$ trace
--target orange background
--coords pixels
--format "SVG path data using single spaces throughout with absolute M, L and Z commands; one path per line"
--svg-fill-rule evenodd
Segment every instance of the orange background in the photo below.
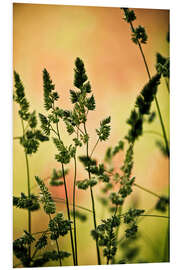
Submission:
M 87 127 L 91 137 L 90 144 L 91 150 L 97 139 L 95 130 L 99 125 L 100 120 L 110 115 L 112 120 L 112 126 L 110 140 L 104 143 L 99 143 L 93 156 L 102 162 L 107 146 L 113 146 L 126 135 L 128 128 L 126 121 L 134 104 L 137 95 L 148 80 L 143 61 L 137 46 L 131 40 L 131 34 L 129 26 L 122 18 L 124 13 L 118 8 L 89 7 L 54 5 L 24 4 L 14 4 L 13 13 L 13 59 L 14 69 L 19 73 L 25 87 L 26 95 L 31 104 L 31 109 L 44 114 L 43 101 L 43 92 L 42 71 L 44 67 L 48 70 L 60 96 L 58 103 L 62 108 L 70 108 L 69 90 L 74 89 L 73 82 L 74 74 L 73 70 L 76 57 L 83 59 L 96 101 L 96 111 L 89 114 Z M 161 194 L 167 193 L 169 177 L 169 161 L 160 152 L 155 145 L 157 137 L 152 134 L 145 133 L 138 141 L 135 146 L 134 163 L 133 173 L 136 177 L 136 182 Z M 164 57 L 169 55 L 169 47 L 166 41 L 166 34 L 169 29 L 169 10 L 134 9 L 137 19 L 133 26 L 144 25 L 148 35 L 148 43 L 142 46 L 152 75 L 156 72 L 155 68 L 156 52 L 160 52 Z M 55 148 L 51 142 L 41 144 L 38 153 L 30 158 L 31 187 L 35 184 L 34 176 L 46 177 L 50 175 L 53 168 L 58 168 L 58 164 L 54 160 L 54 154 Z M 80 264 L 96 264 L 95 244 L 88 235 L 92 227 L 91 216 L 87 224 L 79 224 L 79 249 L 85 253 L 79 258 Z M 14 140 L 14 195 L 19 196 L 20 192 L 26 192 L 26 172 L 23 148 Z M 158 98 L 168 136 L 169 136 L 169 96 L 163 79 L 158 91 Z M 129 204 L 133 201 L 137 202 L 138 206 L 148 209 L 154 206 L 157 199 L 134 188 Z M 14 209 L 14 238 L 20 236 L 27 223 L 23 210 Z M 44 213 L 33 213 L 33 223 L 32 231 L 42 230 L 47 224 L 47 219 Z M 159 231 L 165 231 L 165 226 L 162 221 L 152 219 L 144 222 L 146 230 L 149 226 L 153 232 L 154 238 L 158 236 Z M 17 111 L 18 107 L 14 104 L 14 137 L 22 134 L 21 126 Z M 78 203 L 84 206 L 91 207 L 89 192 L 77 192 Z M 162 133 L 158 117 L 153 124 L 144 126 L 144 130 L 154 130 Z M 73 164 L 70 165 L 71 171 L 68 178 L 70 197 L 72 192 L 71 186 L 73 179 Z M 63 187 L 50 188 L 54 194 L 64 197 Z M 97 200 L 98 223 L 105 214 Z M 64 126 L 60 126 L 66 144 L 71 143 L 71 138 L 64 131 Z M 124 154 L 115 158 L 115 166 L 121 167 Z M 81 165 L 78 169 L 78 177 L 82 179 L 83 171 Z M 92 252 L 92 258 L 87 247 L 87 243 Z M 144 246 L 144 254 L 148 253 L 148 249 Z M 81 238 L 87 238 L 83 244 Z M 157 110 L 153 104 L 152 109 Z M 95 188 L 97 194 L 99 188 Z M 62 204 L 58 210 L 62 210 Z M 148 222 L 152 223 L 150 227 Z

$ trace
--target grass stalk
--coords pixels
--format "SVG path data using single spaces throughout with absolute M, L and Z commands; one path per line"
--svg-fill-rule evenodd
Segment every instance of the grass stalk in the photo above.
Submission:
M 65 174 L 64 165 L 65 164 L 61 163 L 62 169 L 63 179 L 65 192 L 66 200 L 66 204 L 67 212 L 68 220 L 71 221 L 70 212 L 69 202 L 67 189 L 66 180 Z M 73 260 L 74 265 L 78 265 L 75 263 L 77 263 L 75 257 L 74 244 L 72 230 L 71 222 L 70 224 L 70 230 L 71 246 L 72 250 Z M 57 134 L 59 141 L 60 139 L 60 134 L 59 130 L 58 123 L 56 123 Z
M 134 187 L 135 186 L 144 191 L 155 196 L 159 198 L 161 198 L 161 196 L 150 190 L 141 186 L 141 185 L 134 183 Z
M 159 118 L 163 134 L 164 138 L 164 140 L 165 144 L 168 157 L 170 156 L 169 147 L 169 146 L 168 142 L 165 128 L 161 113 L 160 107 L 158 101 L 157 97 L 155 95 L 155 102 L 158 113 Z M 142 48 L 141 44 L 137 38 L 137 43 L 141 53 L 145 66 L 149 79 L 150 81 L 151 79 L 151 77 L 148 65 Z M 132 32 L 135 32 L 134 27 L 131 21 L 129 22 L 131 27 Z
M 27 185 L 28 197 L 30 198 L 31 193 L 30 188 L 30 177 L 29 162 L 27 153 L 25 152 L 26 169 L 27 177 Z M 28 231 L 30 235 L 31 233 L 31 211 L 32 210 L 28 209 Z M 30 243 L 28 249 L 29 259 L 31 259 L 31 245 Z M 22 119 L 21 120 L 23 132 L 23 137 L 25 134 L 25 132 L 24 123 Z
M 90 191 L 91 197 L 92 206 L 93 216 L 94 228 L 96 231 L 97 225 L 96 219 L 95 204 L 93 190 L 91 186 L 90 187 Z M 96 247 L 97 253 L 98 265 L 101 265 L 100 251 L 99 248 L 98 241 L 96 238 Z M 89 157 L 89 145 L 87 140 L 86 148 L 86 152 L 88 159 Z M 84 130 L 86 135 L 88 135 L 87 132 L 86 125 L 84 122 Z M 91 174 L 89 170 L 88 171 L 88 175 L 89 179 L 91 178 Z
M 75 255 L 76 265 L 78 265 L 78 261 L 77 248 L 77 241 L 76 226 L 76 211 L 75 213 L 76 209 L 76 196 L 75 198 L 76 192 L 76 179 L 77 171 L 76 156 L 74 158 L 74 178 L 73 193 L 73 212 L 74 228 L 74 237 L 75 251 Z

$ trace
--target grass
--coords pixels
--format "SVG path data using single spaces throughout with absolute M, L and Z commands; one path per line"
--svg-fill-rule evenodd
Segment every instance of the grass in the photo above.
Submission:
M 148 80 L 137 97 L 134 105 L 127 120 L 129 129 L 125 137 L 118 141 L 116 145 L 109 147 L 105 153 L 103 163 L 93 158 L 97 145 L 108 140 L 111 132 L 111 117 L 105 115 L 103 119 L 99 121 L 99 127 L 95 128 L 97 139 L 91 150 L 90 148 L 91 134 L 87 129 L 88 115 L 96 110 L 96 103 L 86 71 L 83 60 L 77 56 L 75 61 L 74 76 L 74 84 L 75 90 L 70 90 L 71 109 L 65 109 L 58 106 L 59 94 L 56 90 L 49 73 L 45 68 L 43 72 L 43 88 L 45 113 L 39 112 L 40 129 L 38 129 L 38 119 L 35 112 L 30 111 L 31 102 L 27 101 L 23 84 L 18 73 L 14 72 L 15 87 L 14 100 L 19 106 L 19 115 L 22 125 L 22 136 L 15 136 L 14 141 L 19 143 L 23 148 L 25 156 L 27 176 L 27 196 L 23 193 L 18 197 L 13 196 L 13 203 L 15 207 L 26 210 L 28 214 L 27 227 L 21 237 L 14 240 L 13 245 L 14 254 L 19 261 L 14 267 L 22 266 L 27 267 L 38 267 L 46 265 L 52 261 L 56 264 L 63 265 L 65 259 L 68 258 L 69 265 L 77 266 L 82 253 L 79 241 L 86 241 L 78 238 L 77 218 L 82 222 L 87 222 L 87 214 L 92 219 L 93 227 L 88 230 L 87 235 L 91 235 L 91 241 L 93 241 L 96 252 L 96 264 L 116 264 L 137 262 L 136 258 L 139 250 L 136 240 L 142 237 L 139 225 L 142 219 L 158 219 L 164 222 L 169 220 L 167 213 L 169 202 L 169 197 L 159 194 L 140 185 L 133 174 L 135 143 L 145 133 L 160 137 L 162 141 L 157 144 L 163 155 L 169 158 L 170 152 L 165 127 L 157 97 L 158 88 L 163 76 L 169 93 L 169 60 L 158 54 L 156 66 L 157 73 L 151 77 L 142 45 L 147 43 L 148 36 L 143 26 L 134 27 L 133 23 L 136 19 L 135 11 L 123 8 L 125 21 L 130 25 L 132 40 L 137 46 L 142 56 L 147 74 Z M 56 150 L 54 157 L 60 169 L 53 171 L 51 176 L 44 179 L 38 176 L 35 177 L 36 185 L 31 187 L 29 159 L 32 155 L 36 154 L 42 142 L 54 143 Z M 138 209 L 134 207 L 124 208 L 125 202 L 133 193 L 135 187 L 143 192 L 150 194 L 157 199 L 151 214 L 148 209 Z M 32 232 L 32 211 L 41 210 L 49 219 L 45 230 L 37 232 Z M 155 113 L 151 111 L 151 106 L 155 102 L 162 134 L 152 130 L 144 130 L 144 123 L 149 124 L 155 119 Z M 97 207 L 97 196 L 93 190 L 99 187 L 102 207 L 108 212 L 108 217 L 99 221 Z M 77 197 L 77 188 L 84 191 L 91 201 L 91 209 L 76 203 Z M 68 178 L 68 172 L 66 168 L 72 161 L 74 165 L 72 191 L 73 197 L 71 203 L 67 184 Z M 169 261 L 169 227 L 166 232 L 163 253 L 159 261 Z M 49 185 L 58 187 L 63 186 L 65 194 L 65 199 L 57 196 L 53 197 L 48 188 Z M 114 165 L 114 158 L 118 156 L 121 151 L 125 153 L 122 166 L 118 169 Z M 64 251 L 63 238 L 69 236 L 71 251 Z M 66 131 L 72 142 L 67 146 L 63 140 L 64 132 L 62 124 L 66 127 Z M 84 170 L 84 180 L 77 180 L 77 174 L 80 164 Z M 63 204 L 66 208 L 66 214 L 57 211 L 57 204 Z M 36 186 L 41 190 L 37 195 L 33 193 Z M 50 248 L 50 240 L 55 243 L 55 249 Z

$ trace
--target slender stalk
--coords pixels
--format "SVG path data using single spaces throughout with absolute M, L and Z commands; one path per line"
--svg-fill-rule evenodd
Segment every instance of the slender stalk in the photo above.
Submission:
M 152 217 L 164 218 L 169 219 L 169 216 L 155 215 L 148 215 L 144 214 L 139 216 Z
M 144 133 L 148 133 L 157 135 L 161 137 L 162 137 L 164 136 L 160 133 L 152 130 L 146 130 L 142 132 Z
M 162 117 L 159 105 L 157 97 L 155 95 L 155 102 L 157 109 L 159 117 L 159 119 L 160 121 L 163 134 L 166 147 L 166 150 L 169 158 L 170 153 L 169 151 L 169 147 L 166 133 L 163 120 Z M 147 62 L 142 48 L 141 44 L 137 38 L 137 43 L 141 53 L 145 66 L 149 79 L 150 81 L 151 79 L 151 77 Z M 132 32 L 134 32 L 134 28 L 132 23 L 130 20 L 130 24 Z
M 141 185 L 134 183 L 134 187 L 135 186 L 144 191 L 155 196 L 159 198 L 161 198 L 161 196 L 150 190 L 141 186 Z
M 71 221 L 70 212 L 69 204 L 68 195 L 66 181 L 64 166 L 63 162 L 62 164 L 61 162 L 62 168 L 63 179 L 65 191 L 66 200 L 66 204 L 67 212 L 68 220 Z M 72 249 L 73 261 L 74 265 L 77 265 L 76 262 L 74 248 L 74 242 L 73 240 L 72 227 L 70 222 L 70 231 L 71 245 Z M 57 135 L 60 141 L 60 134 L 59 130 L 58 123 L 56 123 Z
M 71 221 L 70 214 L 69 203 L 67 189 L 66 180 L 64 170 L 64 166 L 62 162 L 63 181 L 64 181 L 65 192 L 66 200 L 66 204 L 67 212 L 68 220 Z M 71 244 L 72 248 L 73 262 L 75 266 L 76 264 L 75 256 L 74 247 L 73 236 L 72 231 L 72 227 L 70 223 L 70 232 Z
M 92 187 L 90 185 L 90 190 L 91 198 L 92 206 L 93 216 L 94 228 L 96 231 L 97 226 L 96 219 L 95 204 L 94 198 L 93 191 Z M 98 265 L 101 265 L 100 251 L 99 248 L 98 241 L 96 238 L 96 247 L 97 253 Z M 89 157 L 89 145 L 87 140 L 86 148 L 86 152 L 88 159 Z M 85 122 L 84 124 L 84 129 L 86 136 L 87 134 L 87 132 Z M 91 174 L 88 168 L 88 175 L 89 179 L 91 178 Z
M 90 155 L 91 158 L 98 144 L 100 139 L 98 137 L 98 139 L 95 144 Z
M 62 263 L 60 254 L 60 250 L 59 245 L 57 239 L 55 240 L 58 253 L 59 257 L 59 263 L 61 267 L 62 265 Z M 49 216 L 50 220 L 52 220 L 50 213 Z
M 29 162 L 28 157 L 26 151 L 25 153 L 26 166 L 27 180 L 27 185 L 28 197 L 30 198 L 31 193 L 30 190 L 30 177 Z M 30 235 L 31 233 L 31 211 L 32 210 L 28 209 L 28 231 Z M 28 249 L 29 259 L 31 259 L 31 245 L 30 243 Z M 21 119 L 22 126 L 23 132 L 23 136 L 25 135 L 25 131 L 23 119 Z
M 74 227 L 74 237 L 75 249 L 75 253 L 76 265 L 78 265 L 78 261 L 77 248 L 77 243 L 76 228 L 76 206 L 75 201 L 76 203 L 76 196 L 75 198 L 76 192 L 76 179 L 77 171 L 76 156 L 74 158 L 74 179 L 73 194 L 73 211 Z
M 76 207 L 83 210 L 87 211 L 91 213 L 93 213 L 92 210 L 89 209 L 79 205 L 75 204 L 75 208 Z M 65 203 L 65 200 L 62 198 L 53 197 L 53 200 L 60 203 Z M 74 204 L 70 203 L 68 204 L 72 206 Z

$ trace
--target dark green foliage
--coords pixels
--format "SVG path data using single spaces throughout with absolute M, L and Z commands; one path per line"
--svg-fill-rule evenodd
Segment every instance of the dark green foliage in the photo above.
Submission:
M 24 120 L 28 120 L 29 116 L 29 111 L 28 113 L 29 108 L 29 104 L 25 96 L 24 87 L 22 82 L 21 81 L 19 74 L 14 71 L 14 75 L 15 85 L 16 90 L 14 94 L 14 100 L 19 104 L 20 108 L 19 113 L 20 117 Z
M 86 99 L 86 103 L 85 106 L 86 106 L 88 110 L 94 110 L 96 106 L 95 103 L 95 99 L 93 95 L 91 97 Z
M 43 259 L 47 260 L 48 261 L 52 260 L 54 261 L 59 260 L 59 257 L 62 259 L 69 257 L 71 254 L 67 252 L 63 251 L 60 251 L 58 255 L 57 251 L 53 250 L 54 251 L 48 251 L 43 254 Z
M 124 20 L 128 22 L 129 23 L 135 20 L 136 18 L 136 16 L 133 10 L 129 10 L 128 8 L 122 8 L 124 11 L 125 15 Z
M 38 149 L 40 142 L 48 141 L 49 140 L 48 137 L 43 135 L 40 130 L 36 130 L 32 129 L 34 130 L 27 130 L 24 136 L 20 137 L 20 144 L 24 147 L 26 154 L 29 154 L 36 153 Z
M 30 264 L 30 259 L 28 253 L 28 246 L 35 241 L 35 239 L 31 234 L 24 230 L 24 235 L 21 237 L 17 239 L 13 242 L 13 251 L 16 257 L 20 260 L 23 265 L 24 266 L 28 267 Z
M 128 224 L 134 221 L 136 217 L 138 217 L 144 213 L 145 211 L 146 210 L 138 209 L 129 209 L 129 211 L 124 214 L 124 223 L 127 224 Z
M 49 215 L 50 214 L 54 214 L 56 210 L 56 207 L 54 202 L 52 198 L 50 193 L 44 183 L 39 177 L 35 176 L 36 181 L 40 188 L 41 200 L 42 203 L 44 208 L 45 213 Z
M 65 183 L 62 181 L 59 180 L 63 177 L 63 174 L 61 170 L 57 171 L 58 170 L 53 169 L 52 175 L 49 183 L 50 185 L 55 186 L 63 185 Z M 68 172 L 68 170 L 65 170 L 64 172 L 65 176 Z
M 122 197 L 120 196 L 121 195 L 115 192 L 113 192 L 110 194 L 110 198 L 113 204 L 118 205 L 122 205 L 124 201 Z
M 38 197 L 33 194 L 30 195 L 30 197 L 28 197 L 23 193 L 21 193 L 21 197 L 17 197 L 13 196 L 13 205 L 17 207 L 18 208 L 31 210 L 29 211 L 35 211 L 39 209 L 40 207 L 39 200 L 38 202 Z
M 81 162 L 84 166 L 85 167 L 90 167 L 96 165 L 96 163 L 97 163 L 95 159 L 91 159 L 90 157 L 84 156 L 79 156 L 80 163 Z
M 169 198 L 164 196 L 161 196 L 161 197 L 156 204 L 155 208 L 157 208 L 155 209 L 162 212 L 166 212 L 167 208 L 169 204 Z
M 35 245 L 35 248 L 39 250 L 40 250 L 46 246 L 47 244 L 47 237 L 44 233 L 38 240 Z
M 29 124 L 29 125 L 31 128 L 35 128 L 37 125 L 37 121 L 35 111 L 33 111 L 29 116 L 28 120 Z
M 138 230 L 138 228 L 136 224 L 134 222 L 129 228 L 125 230 L 126 236 L 128 238 L 133 238 L 137 232 Z
M 107 259 L 107 261 L 111 260 L 115 255 L 117 250 L 116 243 L 116 239 L 114 229 L 118 227 L 120 224 L 120 217 L 114 215 L 113 217 L 109 218 L 106 220 L 102 220 L 102 225 L 101 223 L 98 227 L 97 225 L 97 229 L 92 231 L 91 234 L 93 238 L 98 240 L 98 242 L 99 246 L 103 246 L 103 254 Z
M 77 210 L 75 212 L 76 219 L 77 217 L 80 221 L 85 222 L 87 219 L 87 215 L 86 215 L 82 213 Z M 73 211 L 71 211 L 71 215 L 73 216 Z
M 170 77 L 170 60 L 168 56 L 167 58 L 163 57 L 160 53 L 157 53 L 156 56 L 156 69 L 159 74 L 162 74 L 163 77 L 168 78 Z
M 80 96 L 80 92 L 74 91 L 75 90 L 70 90 L 70 97 L 71 101 L 73 104 L 77 102 L 78 102 L 79 96 Z
M 128 141 L 134 143 L 134 142 L 143 132 L 143 116 L 150 113 L 151 104 L 153 101 L 155 97 L 157 92 L 157 88 L 160 82 L 161 75 L 157 73 L 143 88 L 139 96 L 137 97 L 135 105 L 138 109 L 138 113 L 135 108 L 131 113 L 130 117 L 127 121 L 127 122 L 130 126 L 131 127 L 126 138 Z
M 40 267 L 44 265 L 46 263 L 52 260 L 52 261 L 56 261 L 59 260 L 59 257 L 62 261 L 65 258 L 69 257 L 71 254 L 65 251 L 61 251 L 58 253 L 57 251 L 53 250 L 52 251 L 48 251 L 44 252 L 41 256 L 43 257 L 33 260 L 33 262 L 31 266 L 34 267 Z
M 153 101 L 157 91 L 157 88 L 160 82 L 160 79 L 161 75 L 157 73 L 144 87 L 141 92 L 141 94 L 137 97 L 136 102 L 136 106 L 138 107 L 140 115 L 149 114 L 150 109 L 152 101 Z
M 70 148 L 68 150 L 66 146 L 65 148 L 63 141 L 57 138 L 53 138 L 53 141 L 56 146 L 58 151 L 59 151 L 59 153 L 55 155 L 55 159 L 59 162 L 64 164 L 68 164 L 69 163 L 71 158 L 70 151 L 69 152 Z
M 133 240 L 136 236 L 136 234 L 138 230 L 137 221 L 138 217 L 142 215 L 145 211 L 146 210 L 140 209 L 128 209 L 130 210 L 123 215 L 124 217 L 124 223 L 127 224 L 128 224 L 129 228 L 125 230 L 126 239 L 127 238 L 133 238 Z
M 77 59 L 76 57 L 75 66 L 75 70 L 74 68 L 75 73 L 74 78 L 74 85 L 78 88 L 82 90 L 83 85 L 84 83 L 88 78 L 86 74 L 86 71 L 85 70 L 83 61 L 78 57 Z
M 131 127 L 129 131 L 128 130 L 128 134 L 125 138 L 130 142 L 134 143 L 135 140 L 141 135 L 142 135 L 143 127 L 143 119 L 141 115 L 134 109 L 131 113 L 130 117 L 127 121 L 127 122 L 130 126 Z
M 60 236 L 64 236 L 68 233 L 70 229 L 71 221 L 67 220 L 65 220 L 62 213 L 58 213 L 54 218 L 50 220 L 48 227 L 51 233 L 50 237 L 52 241 L 53 240 L 57 240 Z
M 120 140 L 117 145 L 113 148 L 112 152 L 112 156 L 115 156 L 118 152 L 119 154 L 119 151 L 124 149 L 124 142 L 121 140 Z
M 20 117 L 22 120 L 23 134 L 24 135 L 20 137 L 20 144 L 24 147 L 25 153 L 29 155 L 37 152 L 39 146 L 39 142 L 47 141 L 48 139 L 47 137 L 43 135 L 40 131 L 35 129 L 37 125 L 37 120 L 35 111 L 34 110 L 31 114 L 29 111 L 29 104 L 25 96 L 24 87 L 20 79 L 20 78 L 19 74 L 14 71 L 15 88 L 16 88 L 15 92 L 14 93 L 14 100 L 19 104 L 20 108 L 19 113 Z M 27 122 L 26 130 L 24 127 L 24 122 Z
M 100 140 L 100 141 L 104 141 L 108 139 L 109 137 L 111 128 L 109 124 L 111 122 L 111 118 L 110 116 L 100 122 L 100 128 L 95 130 L 97 131 L 96 132 Z
M 43 131 L 46 135 L 50 135 L 50 124 L 47 118 L 43 114 L 39 113 L 40 123 L 41 121 L 41 127 Z
M 86 190 L 89 186 L 93 187 L 94 186 L 97 184 L 97 180 L 93 177 L 89 178 L 91 179 L 86 179 L 81 181 L 77 181 L 77 187 L 80 189 Z
M 156 116 L 156 112 L 153 111 L 149 116 L 148 119 L 148 123 L 152 123 L 154 120 Z
M 54 92 L 55 86 L 56 85 L 52 84 L 52 81 L 49 74 L 45 68 L 43 71 L 43 80 L 44 96 L 44 106 L 47 111 L 51 109 L 55 100 L 58 100 L 59 97 L 57 92 Z
M 132 37 L 132 41 L 136 44 L 139 42 L 145 44 L 146 44 L 148 37 L 146 33 L 145 28 L 140 25 L 136 28 L 134 29 L 133 30 Z

